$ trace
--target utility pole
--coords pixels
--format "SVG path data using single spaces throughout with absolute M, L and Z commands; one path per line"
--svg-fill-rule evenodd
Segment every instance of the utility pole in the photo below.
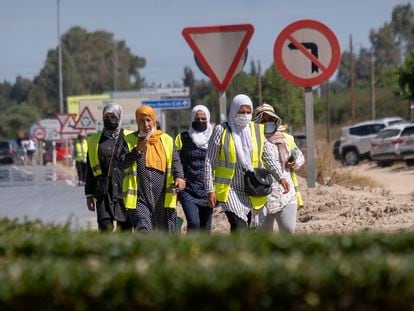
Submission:
M 258 91 L 259 101 L 259 105 L 261 105 L 263 104 L 262 93 L 262 88 L 261 73 L 261 69 L 260 60 L 258 60 Z
M 375 60 L 373 52 L 371 48 L 371 57 L 370 61 L 371 67 L 371 101 L 372 115 L 372 119 L 375 119 L 376 117 L 376 103 L 375 84 Z
M 119 83 L 118 64 L 118 59 L 117 44 L 118 43 L 114 42 L 113 55 L 113 87 L 114 91 L 117 91 L 119 88 Z
M 60 25 L 60 0 L 57 0 L 57 26 L 58 46 L 58 61 L 59 81 L 59 111 L 62 115 L 64 113 L 63 96 L 63 84 L 62 63 L 62 51 L 61 46 Z
M 351 101 L 351 113 L 352 123 L 355 123 L 356 119 L 356 115 L 355 98 L 355 86 L 354 67 L 353 47 L 352 40 L 352 34 L 350 34 L 350 85 L 351 91 L 350 89 Z

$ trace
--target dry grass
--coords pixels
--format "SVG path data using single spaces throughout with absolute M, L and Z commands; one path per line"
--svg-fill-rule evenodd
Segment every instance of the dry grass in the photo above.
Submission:
M 329 144 L 323 141 L 318 141 L 317 144 L 318 155 L 315 161 L 315 171 L 316 181 L 320 184 L 327 185 L 331 185 L 335 184 L 347 187 L 352 187 L 357 186 L 375 188 L 382 187 L 378 183 L 371 178 L 366 176 L 362 176 L 351 172 L 351 170 L 343 166 L 340 162 L 335 160 L 332 153 L 332 147 L 333 143 Z M 299 172 L 299 175 L 306 178 L 307 174 L 306 162 Z

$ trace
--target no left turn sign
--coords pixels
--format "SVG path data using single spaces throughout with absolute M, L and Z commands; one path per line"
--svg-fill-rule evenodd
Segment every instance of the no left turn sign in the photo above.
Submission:
M 300 20 L 291 24 L 284 28 L 277 38 L 275 42 L 273 53 L 276 67 L 284 78 L 296 85 L 304 87 L 309 87 L 321 84 L 331 76 L 337 70 L 340 60 L 340 45 L 334 33 L 325 25 L 317 21 L 311 20 Z

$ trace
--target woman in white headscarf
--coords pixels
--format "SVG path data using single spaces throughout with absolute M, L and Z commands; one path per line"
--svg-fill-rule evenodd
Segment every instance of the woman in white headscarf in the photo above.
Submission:
M 178 198 L 182 205 L 187 222 L 187 231 L 197 231 L 201 230 L 210 231 L 211 229 L 212 210 L 208 204 L 207 193 L 204 186 L 204 167 L 208 144 L 213 129 L 210 123 L 210 113 L 207 107 L 203 105 L 197 105 L 192 109 L 191 118 L 191 124 L 188 130 L 178 134 L 175 140 L 175 147 L 179 152 L 184 171 L 184 176 L 186 180 L 186 188 L 182 191 L 178 193 Z
M 267 197 L 254 197 L 246 195 L 244 185 L 244 175 L 246 171 L 252 171 L 257 167 L 263 166 L 270 170 L 273 176 L 283 187 L 286 193 L 290 190 L 279 162 L 275 160 L 272 147 L 264 137 L 264 126 L 251 122 L 252 118 L 253 106 L 250 98 L 246 95 L 241 94 L 234 97 L 231 104 L 227 123 L 216 126 L 209 141 L 205 166 L 205 185 L 208 196 L 209 205 L 213 208 L 220 204 L 223 208 L 230 224 L 231 231 L 248 227 L 250 222 L 250 215 L 260 213 L 267 201 Z M 256 220 L 250 225 L 255 227 L 259 225 Z

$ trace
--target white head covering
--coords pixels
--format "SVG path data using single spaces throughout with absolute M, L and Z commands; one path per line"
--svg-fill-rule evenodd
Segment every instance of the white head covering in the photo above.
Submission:
M 212 133 L 212 127 L 210 123 L 210 113 L 207 107 L 203 105 L 197 105 L 192 109 L 191 116 L 191 122 L 195 121 L 195 117 L 197 112 L 199 111 L 203 111 L 206 115 L 207 121 L 207 128 L 206 130 L 202 132 L 198 132 L 194 130 L 190 124 L 190 126 L 188 132 L 194 143 L 197 147 L 203 149 L 207 149 L 209 139 Z
M 108 113 L 113 113 L 117 118 L 119 122 L 118 125 L 117 129 L 113 131 L 108 130 L 104 128 L 103 133 L 108 136 L 113 137 L 117 136 L 119 134 L 122 121 L 122 108 L 118 103 L 114 102 L 109 102 L 104 106 L 102 115 L 103 117 Z
M 250 123 L 245 126 L 239 126 L 235 121 L 236 116 L 241 106 L 245 105 L 250 107 L 253 112 L 253 105 L 251 100 L 248 96 L 243 94 L 239 94 L 233 98 L 230 108 L 228 119 L 228 123 L 231 129 L 236 149 L 237 157 L 242 167 L 249 171 L 253 171 L 251 160 L 251 153 L 253 149 L 252 142 L 252 138 L 250 128 Z

